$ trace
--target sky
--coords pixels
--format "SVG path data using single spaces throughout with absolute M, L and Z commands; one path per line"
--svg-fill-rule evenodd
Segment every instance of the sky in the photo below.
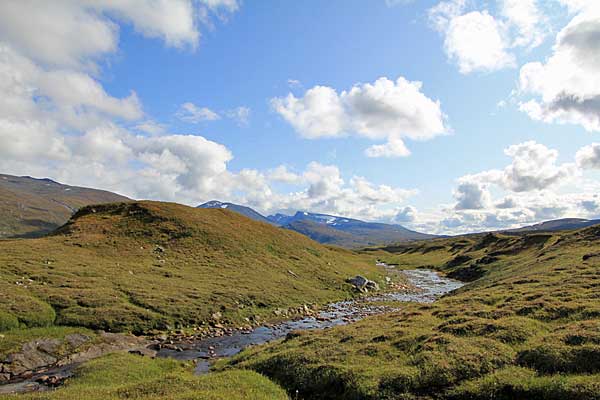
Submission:
M 509 228 L 564 217 L 599 218 L 600 208 L 600 3 L 595 0 L 334 0 L 330 1 L 210 0 L 4 0 L 0 4 L 0 173 L 50 178 L 63 183 L 114 191 L 133 198 L 173 201 L 193 206 L 214 199 L 248 205 L 265 214 L 303 210 L 399 224 L 424 232 L 449 234 Z

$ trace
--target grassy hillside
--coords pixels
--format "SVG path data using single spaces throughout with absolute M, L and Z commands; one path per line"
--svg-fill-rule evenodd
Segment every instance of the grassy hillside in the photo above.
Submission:
M 328 399 L 600 399 L 600 226 L 574 232 L 527 235 L 520 237 L 491 234 L 436 240 L 373 250 L 369 252 L 402 268 L 432 267 L 472 282 L 453 294 L 429 305 L 405 305 L 400 312 L 367 319 L 355 324 L 334 329 L 291 336 L 285 341 L 250 349 L 229 362 L 225 368 L 248 368 L 265 374 L 292 392 L 298 389 L 301 398 Z
M 37 179 L 29 177 L 22 177 L 0 174 L 0 238 L 16 236 L 40 236 L 49 232 L 64 224 L 76 210 L 86 205 L 103 203 L 127 201 L 126 197 L 106 191 L 63 185 L 48 179 Z
M 273 309 L 290 307 L 308 303 L 323 303 L 350 296 L 350 286 L 343 281 L 348 277 L 359 273 L 375 277 L 377 270 L 368 257 L 362 257 L 348 251 L 327 248 L 299 234 L 254 221 L 232 212 L 218 209 L 198 209 L 175 204 L 154 202 L 133 202 L 84 207 L 78 211 L 70 221 L 51 236 L 35 239 L 18 239 L 0 240 L 0 330 L 22 327 L 60 325 L 119 331 L 146 332 L 150 330 L 181 326 L 194 326 L 217 318 L 221 324 L 239 324 L 248 319 L 273 317 Z
M 57 391 L 23 395 L 0 395 L 0 399 L 45 400 L 111 400 L 122 399 L 157 400 L 161 399 L 182 400 L 243 400 L 247 399 L 264 400 L 284 400 L 288 398 L 284 390 L 260 375 L 249 371 L 235 371 L 199 377 L 192 374 L 192 368 L 175 361 L 162 359 L 153 360 L 125 354 L 114 354 L 85 364 L 78 369 L 74 378 L 67 381 L 66 385 Z

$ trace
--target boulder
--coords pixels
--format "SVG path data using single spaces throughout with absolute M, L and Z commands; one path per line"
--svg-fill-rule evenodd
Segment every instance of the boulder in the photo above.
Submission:
M 30 370 L 33 370 L 44 366 L 53 364 L 58 361 L 59 354 L 57 354 L 62 343 L 60 340 L 52 339 L 42 339 L 23 344 L 20 352 L 9 354 L 4 363 L 3 371 L 12 375 L 18 375 Z
M 380 289 L 377 283 L 359 275 L 355 277 L 347 279 L 347 282 L 351 284 L 358 290 L 362 292 L 367 292 L 370 290 L 376 291 Z

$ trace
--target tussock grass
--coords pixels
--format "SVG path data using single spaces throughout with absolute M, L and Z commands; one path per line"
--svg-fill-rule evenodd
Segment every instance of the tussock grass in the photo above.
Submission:
M 78 368 L 75 377 L 68 380 L 64 386 L 55 391 L 35 394 L 0 396 L 4 400 L 16 399 L 27 400 L 110 400 L 123 399 L 156 400 L 160 399 L 187 400 L 241 400 L 245 399 L 268 400 L 284 400 L 288 398 L 284 390 L 264 377 L 252 371 L 233 371 L 198 377 L 193 375 L 191 366 L 167 359 L 158 359 L 154 360 L 126 354 L 113 354 L 87 363 Z
M 597 253 L 600 242 L 600 228 L 593 227 L 573 232 L 514 236 L 495 234 L 467 236 L 367 250 L 367 252 L 401 268 L 435 268 L 449 275 L 463 278 L 471 283 L 435 303 L 426 305 L 406 304 L 399 312 L 366 319 L 358 323 L 325 331 L 309 332 L 287 340 L 247 350 L 219 368 L 248 368 L 267 375 L 292 392 L 299 390 L 301 398 L 321 399 L 596 399 L 600 397 L 600 258 L 588 256 Z

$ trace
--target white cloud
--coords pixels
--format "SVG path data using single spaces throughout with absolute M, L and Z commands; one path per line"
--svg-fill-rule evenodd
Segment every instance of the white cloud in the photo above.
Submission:
M 211 121 L 220 120 L 223 116 L 235 120 L 239 126 L 248 126 L 251 112 L 249 107 L 242 106 L 235 108 L 217 112 L 210 109 L 210 108 L 198 106 L 190 102 L 186 102 L 181 105 L 175 114 L 176 117 L 185 122 L 192 124 L 197 124 L 206 121 Z
M 238 0 L 199 0 L 208 6 L 211 10 L 215 11 L 219 11 L 220 9 L 224 9 L 230 12 L 234 12 L 239 10 L 240 4 Z
M 491 200 L 491 197 L 486 184 L 478 181 L 474 176 L 466 176 L 459 179 L 458 185 L 453 194 L 457 202 L 455 209 L 460 210 L 477 210 L 487 208 Z
M 453 19 L 463 14 L 466 8 L 466 0 L 450 0 L 448 1 L 443 1 L 428 10 L 429 21 L 435 29 L 441 32 L 445 32 L 448 28 L 452 20 Z
M 517 192 L 536 190 L 542 190 L 576 175 L 575 165 L 570 163 L 557 165 L 558 151 L 550 149 L 543 145 L 533 141 L 530 141 L 519 144 L 510 146 L 504 152 L 513 159 L 512 163 L 504 170 L 499 183 L 508 189 Z
M 326 137 L 338 137 L 344 135 L 345 113 L 339 97 L 335 90 L 329 87 L 321 86 L 315 86 L 307 91 L 302 98 L 296 98 L 291 92 L 286 98 L 275 98 L 271 100 L 272 107 L 277 112 L 299 132 L 304 137 L 311 139 Z
M 166 127 L 165 125 L 152 120 L 148 120 L 140 122 L 133 127 L 138 131 L 153 135 L 157 135 L 166 133 Z
M 282 165 L 270 170 L 268 174 L 269 179 L 272 181 L 290 184 L 297 184 L 302 182 L 302 177 L 299 175 L 288 170 L 287 166 Z
M 594 143 L 580 149 L 576 154 L 576 160 L 577 164 L 580 168 L 587 169 L 600 169 L 600 143 Z
M 589 169 L 600 167 L 600 145 L 594 144 L 580 149 L 575 156 L 577 163 L 558 163 L 558 152 L 538 143 L 531 141 L 509 146 L 504 153 L 512 158 L 512 162 L 505 168 L 484 171 L 459 178 L 454 193 L 456 203 L 450 206 L 442 207 L 439 214 L 433 218 L 418 221 L 414 226 L 428 227 L 431 231 L 441 233 L 462 233 L 487 230 L 508 229 L 552 219 L 567 217 L 592 218 L 598 217 L 600 199 L 597 193 L 600 188 L 595 180 L 586 180 L 581 168 Z M 492 194 L 499 196 L 499 200 L 495 200 Z
M 365 150 L 365 154 L 369 157 L 374 158 L 381 157 L 385 157 L 389 158 L 394 157 L 402 157 L 410 155 L 410 152 L 401 139 L 390 138 L 388 142 L 384 144 L 380 145 L 373 145 Z
M 469 184 L 464 187 L 469 196 L 465 198 L 465 204 L 479 204 L 484 209 L 484 204 L 470 201 L 478 193 L 473 185 L 479 185 L 480 189 L 485 185 L 494 184 L 505 190 L 513 192 L 527 192 L 543 190 L 565 182 L 570 178 L 576 177 L 579 171 L 574 163 L 557 164 L 558 152 L 534 141 L 530 141 L 510 146 L 503 153 L 512 158 L 512 162 L 502 170 L 494 169 L 461 178 L 458 182 Z M 477 208 L 475 207 L 463 207 L 467 209 Z
M 583 2 L 571 8 L 579 11 L 568 24 L 557 34 L 552 54 L 545 62 L 529 62 L 521 68 L 519 86 L 522 94 L 531 94 L 533 98 L 521 103 L 520 109 L 528 114 L 533 119 L 551 123 L 565 123 L 582 125 L 587 131 L 600 131 L 600 76 L 598 67 L 600 60 L 600 2 Z
M 514 197 L 508 196 L 507 196 L 499 202 L 495 204 L 495 207 L 499 209 L 507 209 L 514 208 L 518 207 L 518 204 Z
M 232 155 L 226 147 L 198 136 L 169 134 L 165 126 L 149 118 L 143 112 L 141 102 L 134 91 L 126 97 L 116 97 L 108 93 L 96 77 L 101 75 L 100 67 L 109 55 L 118 50 L 119 24 L 130 23 L 135 31 L 144 37 L 161 39 L 167 46 L 195 48 L 198 40 L 197 11 L 196 3 L 189 0 L 96 0 L 44 2 L 29 0 L 18 1 L 11 0 L 0 3 L 0 148 L 0 169 L 8 173 L 50 177 L 69 183 L 113 190 L 133 197 L 194 202 L 198 199 L 234 191 L 236 175 L 226 169 Z M 145 135 L 136 135 L 126 129 L 126 125 Z
M 466 74 L 477 72 L 490 72 L 517 66 L 515 51 L 519 48 L 531 49 L 540 45 L 543 41 L 547 34 L 547 19 L 540 8 L 537 0 L 499 0 L 499 14 L 493 15 L 486 9 L 474 9 L 475 2 L 464 0 L 449 0 L 440 2 L 428 11 L 429 23 L 444 36 L 444 47 L 448 58 L 457 64 L 461 73 Z
M 394 219 L 394 222 L 402 224 L 403 223 L 410 223 L 416 221 L 418 217 L 418 212 L 416 208 L 412 206 L 406 206 L 400 209 L 399 209 Z
M 447 55 L 458 64 L 460 72 L 466 74 L 476 71 L 494 71 L 515 65 L 515 57 L 507 51 L 508 45 L 503 25 L 486 11 L 474 11 L 469 13 L 452 18 L 445 33 L 445 48 Z
M 60 1 L 49 2 L 32 0 L 7 0 L 0 3 L 0 37 L 20 50 L 27 57 L 47 65 L 72 68 L 95 67 L 94 62 L 100 57 L 116 51 L 118 42 L 118 26 L 110 17 L 132 23 L 135 30 L 145 36 L 162 39 L 170 46 L 181 47 L 185 45 L 196 47 L 200 34 L 195 22 L 193 4 L 190 0 L 104 0 Z
M 545 27 L 547 23 L 546 18 L 539 8 L 537 0 L 501 0 L 501 9 L 503 16 L 507 19 L 508 23 L 516 28 L 517 34 L 513 42 L 513 46 L 527 47 L 532 48 L 539 46 L 543 41 L 547 33 L 547 28 Z
M 222 118 L 215 112 L 206 107 L 200 107 L 190 102 L 186 102 L 181 105 L 179 109 L 176 113 L 176 116 L 181 120 L 189 123 L 196 124 L 205 121 L 213 121 Z
M 445 123 L 445 116 L 442 112 L 439 101 L 434 101 L 423 94 L 421 82 L 411 82 L 402 77 L 394 81 L 382 77 L 372 83 L 354 85 L 350 90 L 337 93 L 332 87 L 316 86 L 307 91 L 300 99 L 290 93 L 286 98 L 275 98 L 271 100 L 272 107 L 304 137 L 312 139 L 327 137 L 338 137 L 350 134 L 354 134 L 374 140 L 387 140 L 387 145 L 371 147 L 366 154 L 372 157 L 388 156 L 406 156 L 408 152 L 401 139 L 426 140 L 445 133 L 449 130 Z
M 136 31 L 149 38 L 160 38 L 169 46 L 178 47 L 189 46 L 196 47 L 200 36 L 194 15 L 195 11 L 192 0 L 84 0 L 84 4 L 87 1 L 89 7 L 100 13 L 107 13 L 132 23 Z

